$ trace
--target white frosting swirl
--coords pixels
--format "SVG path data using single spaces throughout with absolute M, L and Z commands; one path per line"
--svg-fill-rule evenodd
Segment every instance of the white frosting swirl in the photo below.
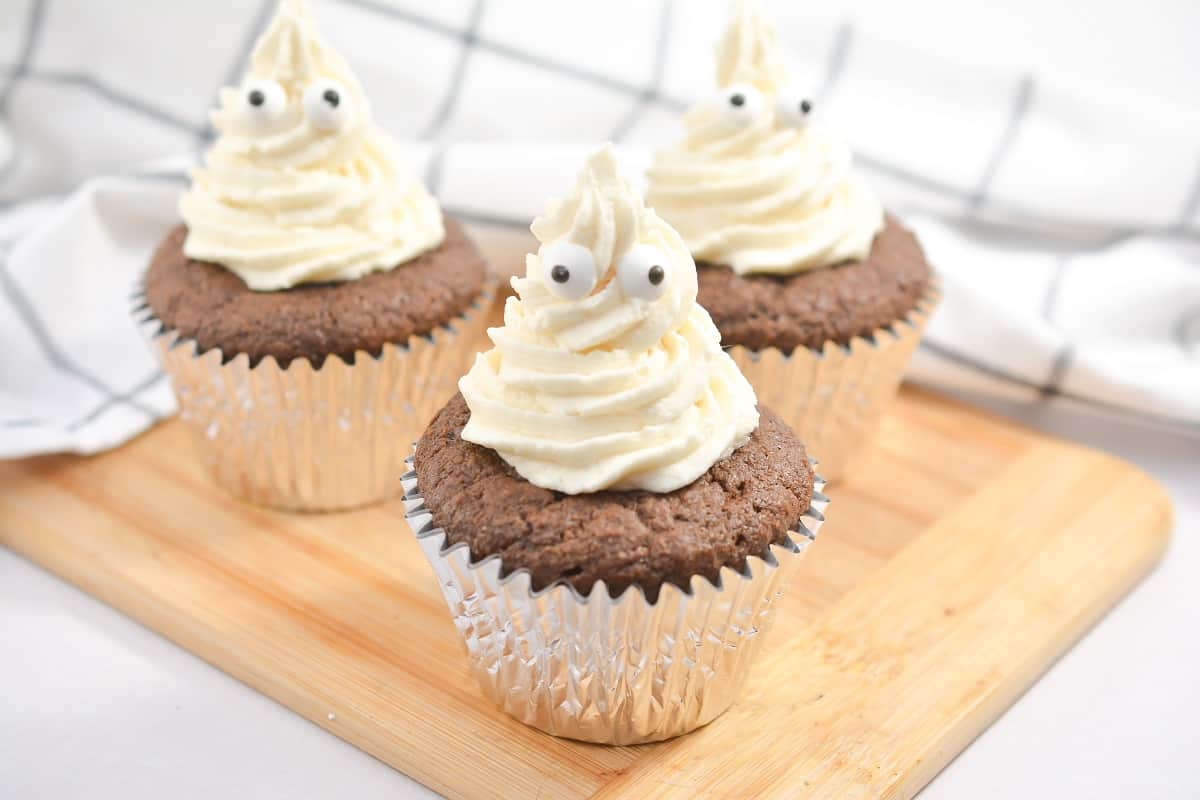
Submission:
M 816 126 L 798 123 L 782 110 L 792 101 L 799 101 L 786 90 L 773 29 L 753 2 L 742 0 L 717 50 L 718 84 L 725 91 L 720 98 L 697 105 L 684 116 L 684 140 L 658 154 L 648 174 L 647 202 L 679 231 L 696 259 L 730 266 L 737 273 L 792 273 L 865 258 L 884 221 L 882 205 L 853 167 L 849 148 Z M 730 122 L 728 90 L 743 86 L 761 93 L 762 105 L 751 117 Z
M 740 83 L 750 84 L 765 92 L 776 93 L 786 86 L 786 74 L 778 49 L 775 28 L 765 19 L 755 0 L 736 0 L 735 11 L 716 49 L 717 82 L 719 87 L 726 87 Z
M 695 303 L 697 288 L 695 265 L 679 235 L 646 206 L 632 185 L 620 174 L 610 145 L 591 155 L 570 198 L 553 202 L 531 228 L 543 246 L 527 257 L 525 277 L 512 280 L 517 295 L 506 302 L 504 326 L 488 330 L 495 347 L 481 355 L 458 385 L 472 412 L 462 438 L 495 450 L 525 478 L 540 487 L 575 494 L 613 488 L 668 492 L 691 483 L 744 442 L 759 422 L 754 391 L 719 343 L 719 335 L 706 311 Z M 560 299 L 542 255 L 562 241 L 587 247 L 596 263 L 597 287 L 579 300 Z M 661 295 L 653 300 L 626 295 L 616 274 L 623 257 L 639 244 L 655 247 L 667 270 Z
M 371 122 L 369 104 L 358 82 L 340 55 L 330 48 L 317 32 L 305 0 L 282 0 L 275 18 L 256 45 L 247 79 L 241 89 L 222 89 L 220 108 L 211 115 L 220 136 L 207 154 L 205 167 L 194 170 L 192 186 L 179 205 L 189 231 L 184 250 L 189 257 L 221 264 L 241 277 L 252 290 L 282 290 L 305 282 L 352 281 L 372 272 L 388 270 L 440 245 L 445 236 L 440 208 L 422 184 L 404 168 L 397 143 Z M 247 93 L 262 83 L 283 88 L 275 118 L 255 119 L 248 114 Z M 305 92 L 318 85 L 336 87 L 339 96 L 335 126 L 305 107 Z

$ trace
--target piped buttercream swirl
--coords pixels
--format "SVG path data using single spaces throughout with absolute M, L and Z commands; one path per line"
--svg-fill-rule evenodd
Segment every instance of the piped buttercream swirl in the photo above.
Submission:
M 719 96 L 696 106 L 684 116 L 684 139 L 659 153 L 648 173 L 647 202 L 680 232 L 696 260 L 728 265 L 737 273 L 791 273 L 864 258 L 883 225 L 883 206 L 853 167 L 850 149 L 819 126 L 806 121 L 810 107 L 787 89 L 773 29 L 754 2 L 742 0 L 717 48 Z
M 531 228 L 542 246 L 527 257 L 525 277 L 512 280 L 516 295 L 506 302 L 503 327 L 488 330 L 495 347 L 481 355 L 459 386 L 472 412 L 463 439 L 494 449 L 525 478 L 538 486 L 571 494 L 610 489 L 641 489 L 665 493 L 689 484 L 747 440 L 758 421 L 754 391 L 719 343 L 719 335 L 706 311 L 695 303 L 697 289 L 695 264 L 679 235 L 653 212 L 619 171 L 610 145 L 591 156 L 570 197 L 552 203 Z M 555 284 L 553 254 L 563 242 L 583 247 L 595 264 L 595 287 L 580 299 L 565 299 Z M 645 265 L 665 279 L 637 284 Z
M 407 170 L 396 142 L 372 123 L 368 100 L 344 59 L 319 36 L 305 0 L 283 0 L 271 24 L 256 44 L 243 86 L 223 89 L 212 122 L 219 134 L 181 201 L 180 210 L 189 231 L 184 250 L 189 257 L 221 264 L 240 276 L 251 289 L 267 291 L 289 288 L 301 283 L 354 280 L 372 272 L 388 270 L 438 246 L 445 237 L 440 207 L 420 182 Z

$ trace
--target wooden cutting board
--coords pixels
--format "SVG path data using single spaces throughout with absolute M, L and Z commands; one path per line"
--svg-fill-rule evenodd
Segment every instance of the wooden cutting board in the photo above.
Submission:
M 0 464 L 0 541 L 363 750 L 450 797 L 910 797 L 987 726 L 1161 557 L 1171 527 L 1170 503 L 1162 490 L 1138 470 L 1105 455 L 1041 435 L 926 393 L 907 389 L 853 478 L 831 488 L 829 520 L 790 589 L 760 664 L 741 702 L 707 728 L 671 742 L 632 748 L 608 748 L 554 739 L 512 721 L 484 702 L 467 673 L 459 643 L 430 571 L 404 521 L 401 503 L 332 516 L 295 516 L 243 506 L 214 487 L 190 456 L 187 434 L 177 421 L 164 424 L 119 450 L 94 458 L 46 457 Z

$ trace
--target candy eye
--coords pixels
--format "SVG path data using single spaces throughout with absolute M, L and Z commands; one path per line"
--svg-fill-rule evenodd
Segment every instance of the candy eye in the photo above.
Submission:
M 651 301 L 657 300 L 665 292 L 670 276 L 669 262 L 663 252 L 654 246 L 646 245 L 638 245 L 629 250 L 620 261 L 617 272 L 619 283 L 626 296 Z
M 778 117 L 784 124 L 797 128 L 803 128 L 808 124 L 814 109 L 813 102 L 809 99 L 798 95 L 785 93 L 778 98 L 776 104 L 776 112 Z
M 762 114 L 765 108 L 765 103 L 762 93 L 752 85 L 746 84 L 736 84 L 724 90 L 720 100 L 720 111 L 723 121 L 734 127 L 744 127 L 750 124 Z
M 281 85 L 271 80 L 253 80 L 246 83 L 241 91 L 240 98 L 241 105 L 240 110 L 242 117 L 254 125 L 264 125 L 279 119 L 287 108 L 287 96 Z
M 595 286 L 597 279 L 595 263 L 591 251 L 583 246 L 569 242 L 556 242 L 544 248 L 541 255 L 546 285 L 553 294 L 564 300 L 577 300 L 589 294 Z
M 321 80 L 309 86 L 305 91 L 303 101 L 305 115 L 313 126 L 323 131 L 334 131 L 340 129 L 349 121 L 351 100 L 348 93 L 340 83 L 332 80 Z

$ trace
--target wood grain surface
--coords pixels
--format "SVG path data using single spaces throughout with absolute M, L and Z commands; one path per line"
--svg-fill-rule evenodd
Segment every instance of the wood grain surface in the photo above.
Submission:
M 1046 437 L 924 392 L 905 389 L 872 448 L 847 480 L 830 488 L 829 521 L 789 590 L 764 655 L 741 702 L 705 729 L 670 742 L 634 748 L 608 748 L 554 739 L 510 720 L 485 703 L 467 673 L 461 648 L 430 571 L 405 524 L 400 502 L 340 515 L 299 516 L 256 509 L 224 495 L 200 469 L 181 424 L 170 421 L 116 451 L 92 458 L 57 456 L 0 463 L 0 541 L 307 718 L 451 798 L 866 797 L 910 797 L 990 723 L 1159 559 L 1170 532 L 1170 503 L 1161 489 L 1136 469 L 1105 455 Z

